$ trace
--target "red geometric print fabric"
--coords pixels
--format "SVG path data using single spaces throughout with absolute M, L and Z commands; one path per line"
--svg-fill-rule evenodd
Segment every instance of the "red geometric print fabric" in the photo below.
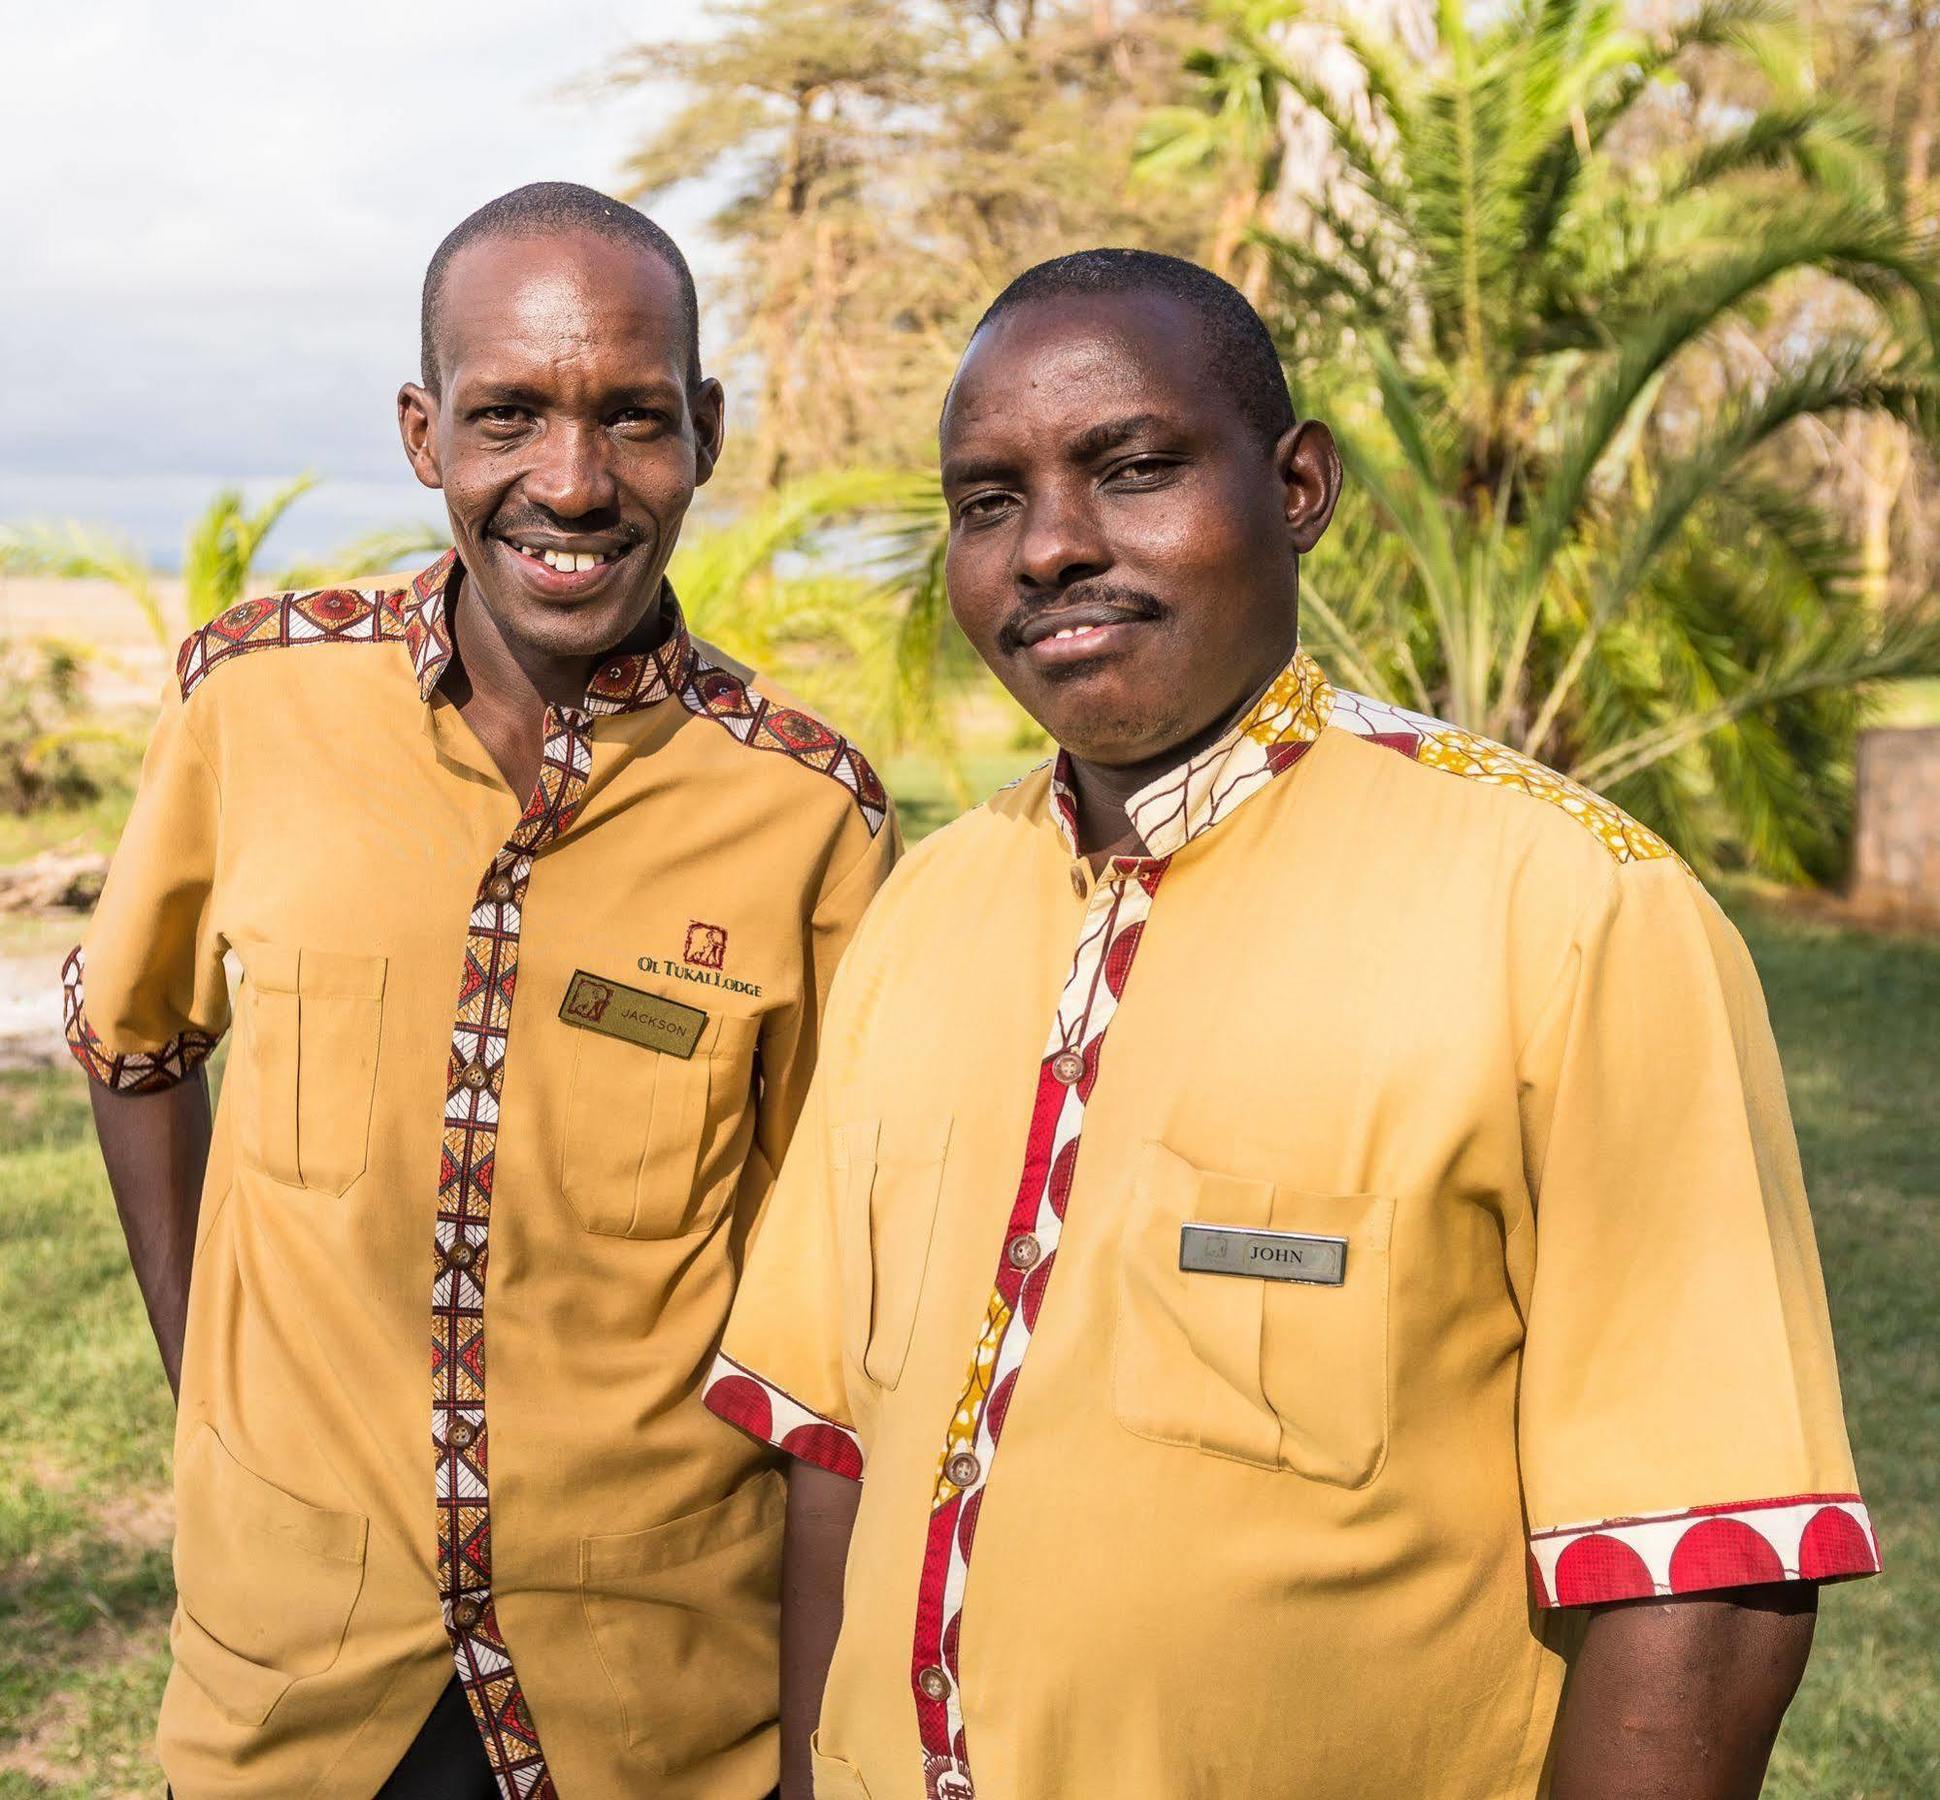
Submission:
M 501 1793 L 508 1800 L 557 1800 L 509 1648 L 501 1634 L 493 1594 L 486 1372 L 485 1302 L 489 1267 L 489 1232 L 499 1105 L 516 988 L 522 909 L 535 856 L 568 827 L 582 797 L 591 767 L 591 714 L 583 709 L 553 708 L 548 711 L 540 775 L 517 826 L 480 879 L 471 916 L 449 1059 L 438 1189 L 432 1300 L 432 1430 L 439 1593 L 454 1659 Z
M 860 1441 L 852 1430 L 814 1411 L 784 1391 L 726 1355 L 717 1355 L 704 1386 L 703 1399 L 708 1408 L 726 1421 L 798 1458 L 848 1479 L 861 1480 L 864 1460 Z
M 735 674 L 696 655 L 688 679 L 676 683 L 682 703 L 694 714 L 715 720 L 748 747 L 780 753 L 837 781 L 849 791 L 873 838 L 882 828 L 888 813 L 888 798 L 873 768 L 847 739 L 807 713 L 775 705 Z
M 1024 1162 L 983 1327 L 939 1456 L 916 1612 L 911 1678 L 930 1800 L 969 1800 L 974 1791 L 959 1691 L 958 1651 L 963 1601 L 978 1514 L 1010 1402 L 1052 1275 L 1077 1159 L 1086 1106 L 1099 1076 L 1107 1030 L 1129 977 L 1142 929 L 1167 865 L 1164 858 L 1115 858 L 1093 890 L 1040 1067 Z
M 84 1008 L 85 953 L 78 946 L 65 960 L 62 973 L 64 1031 L 70 1053 L 92 1079 L 111 1090 L 126 1093 L 144 1093 L 162 1090 L 177 1084 L 209 1058 L 218 1039 L 197 1029 L 184 1030 L 152 1052 L 110 1053 L 86 1020 Z
M 1882 1562 L 1868 1512 L 1857 1494 L 1796 1496 L 1533 1531 L 1530 1535 L 1531 1579 L 1539 1607 L 1568 1607 L 1790 1580 L 1826 1581 L 1878 1573 Z

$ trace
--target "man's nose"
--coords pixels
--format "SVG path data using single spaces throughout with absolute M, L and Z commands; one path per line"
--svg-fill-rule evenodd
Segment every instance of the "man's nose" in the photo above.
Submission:
M 545 432 L 523 483 L 527 498 L 560 518 L 578 518 L 613 507 L 618 493 L 606 458 L 604 433 L 595 426 L 567 422 L 554 425 Z
M 1112 561 L 1095 509 L 1083 495 L 1061 490 L 1034 496 L 1027 502 L 1012 558 L 1013 574 L 1018 587 L 1028 591 L 1058 591 L 1077 581 L 1101 573 Z

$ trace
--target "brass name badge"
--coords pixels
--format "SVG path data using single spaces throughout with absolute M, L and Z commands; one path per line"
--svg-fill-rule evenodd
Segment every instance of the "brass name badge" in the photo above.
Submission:
M 684 1060 L 693 1056 L 708 1017 L 704 1011 L 578 970 L 572 978 L 558 1016 L 569 1025 L 609 1035 Z
M 1327 1285 L 1343 1284 L 1348 1240 L 1338 1237 L 1251 1230 L 1233 1227 L 1188 1223 L 1181 1227 L 1179 1265 L 1181 1270 Z

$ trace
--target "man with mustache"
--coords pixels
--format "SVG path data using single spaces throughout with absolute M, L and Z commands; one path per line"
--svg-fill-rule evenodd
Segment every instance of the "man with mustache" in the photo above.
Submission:
M 691 637 L 664 576 L 689 504 L 721 453 L 723 392 L 700 368 L 693 282 L 678 248 L 642 215 L 588 189 L 539 183 L 489 203 L 440 245 L 423 288 L 423 378 L 397 397 L 404 446 L 419 480 L 444 492 L 456 548 L 400 590 L 276 595 L 235 608 L 186 642 L 99 909 L 68 970 L 68 1039 L 90 1076 L 102 1149 L 179 1411 L 174 1666 L 159 1720 L 160 1757 L 178 1796 L 408 1800 L 628 1795 L 755 1800 L 776 1782 L 776 1589 L 784 1493 L 766 1456 L 706 1415 L 697 1392 L 726 1315 L 743 1238 L 801 1111 L 831 972 L 898 843 L 881 786 L 848 741 Z M 205 1063 L 230 1021 L 227 956 L 242 968 L 233 1045 L 212 1130 Z
M 784 1794 L 822 1799 L 1468 1799 L 1752 1795 L 1810 1644 L 1816 1583 L 1878 1567 L 1846 1442 L 1823 1294 L 1777 1060 L 1754 973 L 1735 931 L 1663 841 L 1608 803 L 1512 751 L 1333 685 L 1296 643 L 1299 562 L 1328 526 L 1342 475 L 1327 429 L 1294 420 L 1268 333 L 1235 290 L 1188 263 L 1098 250 L 1037 267 L 999 296 L 966 351 L 940 422 L 951 606 L 976 650 L 1061 747 L 1056 759 L 922 845 L 889 882 L 842 969 L 802 1130 L 756 1234 L 708 1404 L 792 1455 L 783 1631 Z

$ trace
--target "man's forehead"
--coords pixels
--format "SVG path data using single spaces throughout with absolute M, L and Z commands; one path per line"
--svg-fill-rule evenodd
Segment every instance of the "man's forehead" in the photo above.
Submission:
M 636 357 L 685 359 L 685 322 L 678 280 L 664 260 L 645 248 L 581 231 L 487 238 L 466 246 L 451 260 L 439 311 L 448 356 L 455 360 L 465 349 L 485 347 L 544 359 L 610 347 Z
M 1012 430 L 1036 434 L 1082 434 L 1104 419 L 1135 413 L 1157 417 L 1188 413 L 1204 385 L 1199 332 L 1192 311 L 1165 294 L 1133 291 L 1098 295 L 1061 295 L 1028 302 L 988 322 L 974 337 L 960 365 L 943 411 L 941 436 L 946 447 L 968 437 Z

